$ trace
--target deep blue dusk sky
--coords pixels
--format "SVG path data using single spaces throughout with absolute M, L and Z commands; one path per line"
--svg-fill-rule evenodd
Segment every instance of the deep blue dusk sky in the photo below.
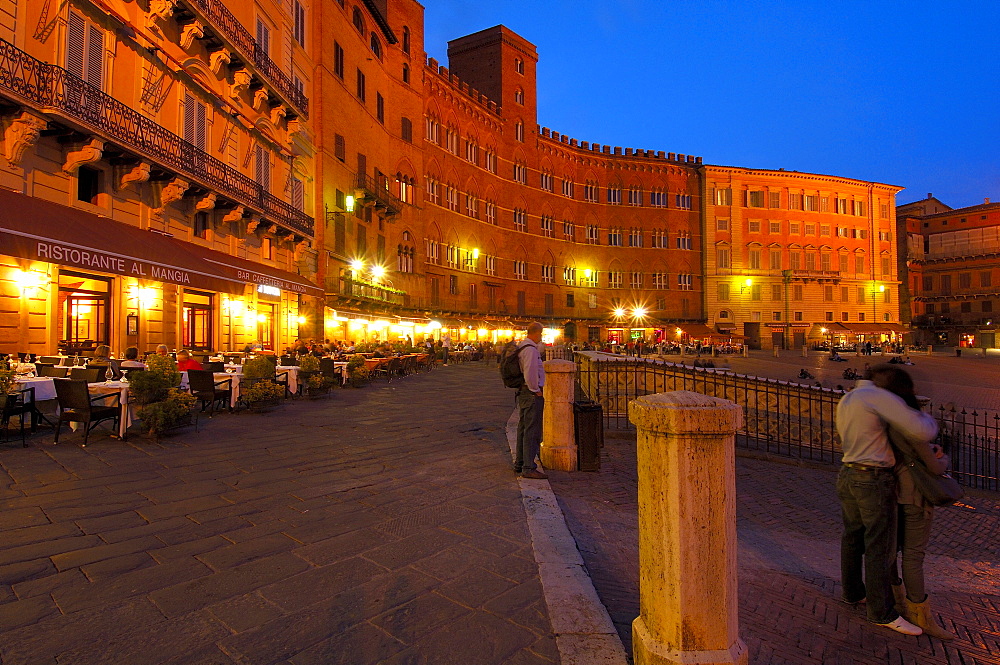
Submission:
M 707 163 L 831 174 L 904 186 L 897 203 L 921 199 L 929 192 L 953 208 L 1000 200 L 1000 43 L 996 31 L 1000 16 L 998 0 L 951 2 L 868 0 L 551 0 L 544 2 L 521 0 L 426 0 L 425 50 L 445 65 L 448 40 L 502 23 L 538 47 L 539 124 L 583 141 L 698 155 Z

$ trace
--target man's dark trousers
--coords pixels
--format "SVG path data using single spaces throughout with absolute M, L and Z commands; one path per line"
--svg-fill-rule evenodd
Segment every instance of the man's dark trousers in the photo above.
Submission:
M 891 468 L 853 468 L 845 466 L 841 469 L 837 481 L 837 492 L 841 503 L 844 526 L 841 547 L 841 561 L 844 600 L 854 603 L 866 598 L 867 614 L 870 621 L 881 624 L 892 622 L 900 615 L 895 611 L 891 582 L 895 578 L 896 530 L 897 519 L 896 480 Z M 862 560 L 864 572 L 862 581 Z
M 536 470 L 535 458 L 539 453 L 542 434 L 542 416 L 544 405 L 544 399 L 540 396 L 534 394 L 525 385 L 517 392 L 517 404 L 519 411 L 519 419 L 517 433 L 517 446 L 515 464 L 515 470 L 520 472 Z

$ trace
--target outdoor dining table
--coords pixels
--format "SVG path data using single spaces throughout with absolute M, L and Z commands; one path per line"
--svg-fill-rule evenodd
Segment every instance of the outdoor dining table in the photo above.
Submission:
M 212 374 L 216 383 L 226 380 L 230 381 L 231 391 L 230 408 L 236 408 L 240 394 L 240 387 L 242 376 L 242 372 L 235 372 L 231 373 L 225 372 L 216 372 Z M 189 387 L 189 381 L 187 371 L 180 371 L 181 377 L 180 388 L 186 391 Z
M 288 389 L 290 393 L 295 394 L 299 393 L 299 380 L 298 378 L 299 366 L 280 366 L 276 366 L 276 377 L 280 379 L 282 374 L 287 375 L 288 385 Z
M 119 422 L 118 435 L 124 439 L 127 430 L 132 421 L 132 410 L 128 401 L 129 392 L 128 383 L 120 381 L 88 383 L 89 392 L 94 395 L 106 393 L 110 396 L 117 392 L 119 395 L 121 412 Z M 33 387 L 35 391 L 35 403 L 57 399 L 55 387 L 55 379 L 51 377 L 25 377 L 16 379 L 16 385 L 23 387 Z M 71 428 L 75 429 L 75 423 L 71 423 Z

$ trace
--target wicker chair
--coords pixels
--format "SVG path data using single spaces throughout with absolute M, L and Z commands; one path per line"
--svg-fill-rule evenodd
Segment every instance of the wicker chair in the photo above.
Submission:
M 209 370 L 188 370 L 188 383 L 190 391 L 202 404 L 202 411 L 209 406 L 209 418 L 213 416 L 216 402 L 223 401 L 227 409 L 231 412 L 232 386 L 232 380 L 228 378 L 216 381 L 213 372 Z M 219 386 L 227 386 L 222 388 Z
M 25 418 L 32 418 L 35 410 L 34 397 L 35 387 L 26 387 L 18 390 L 13 390 L 4 395 L 0 395 L 1 402 L 0 407 L 0 425 L 3 429 L 5 439 L 11 416 L 18 416 L 19 420 L 21 438 L 23 447 L 27 447 L 24 428 Z
M 84 447 L 87 444 L 91 430 L 98 424 L 106 420 L 113 420 L 113 424 L 117 427 L 120 416 L 120 397 L 119 393 L 101 394 L 92 397 L 89 392 L 87 382 L 83 381 L 67 379 L 55 379 L 54 382 L 60 409 L 59 419 L 56 426 L 54 442 L 58 443 L 62 422 L 79 422 L 84 424 Z M 103 402 L 108 399 L 113 399 L 115 403 L 111 405 L 94 403 L 99 401 Z

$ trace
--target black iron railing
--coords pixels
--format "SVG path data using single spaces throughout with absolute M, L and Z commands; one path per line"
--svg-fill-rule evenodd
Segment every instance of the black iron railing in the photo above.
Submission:
M 308 100 L 302 91 L 297 88 L 287 74 L 280 69 L 241 23 L 233 15 L 221 0 L 186 0 L 202 12 L 208 19 L 220 29 L 236 49 L 287 99 L 303 117 L 308 117 Z
M 217 191 L 237 202 L 262 211 L 268 219 L 310 238 L 314 236 L 314 222 L 312 218 L 271 194 L 257 182 L 190 143 L 132 108 L 57 66 L 39 61 L 4 40 L 0 40 L 0 89 L 8 91 L 43 110 L 58 112 L 110 138 L 115 142 Z
M 388 287 L 346 277 L 341 277 L 341 295 L 351 298 L 359 298 L 386 304 L 403 305 L 405 298 L 405 292 Z
M 402 210 L 403 203 L 401 199 L 392 194 L 389 188 L 389 181 L 387 177 L 382 175 L 377 180 L 364 174 L 358 174 L 356 180 L 355 187 L 365 192 L 366 198 L 371 197 L 374 201 L 375 207 L 382 207 L 392 214 L 399 214 Z
M 844 392 L 759 377 L 734 374 L 723 368 L 695 367 L 649 360 L 576 353 L 578 396 L 598 402 L 603 407 L 604 427 L 611 429 L 634 429 L 628 418 L 628 403 L 640 396 L 666 391 L 685 390 L 729 400 L 744 408 L 744 425 L 737 431 L 736 443 L 738 447 L 776 455 L 825 463 L 839 463 L 842 454 L 841 443 L 834 422 L 835 408 Z M 939 424 L 938 442 L 950 454 L 953 474 L 965 487 L 1000 491 L 1000 414 L 927 405 Z

